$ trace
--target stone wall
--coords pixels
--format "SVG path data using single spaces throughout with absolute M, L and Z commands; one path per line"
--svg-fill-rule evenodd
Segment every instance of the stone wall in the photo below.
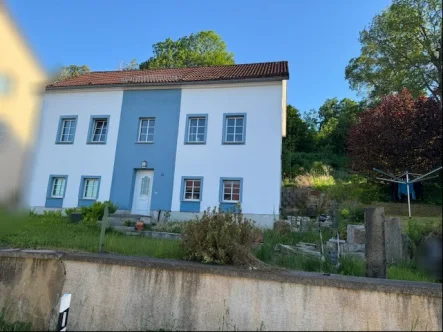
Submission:
M 67 329 L 72 331 L 77 330 L 208 330 L 435 330 L 442 330 L 442 284 L 403 282 L 290 271 L 264 272 L 170 260 L 150 259 L 111 255 L 83 254 L 10 250 L 0 250 L 0 311 L 6 312 L 6 319 L 18 319 L 34 323 L 36 329 L 54 329 L 57 321 L 57 297 L 64 293 L 72 293 L 72 299 Z
M 289 215 L 297 216 L 300 215 L 310 215 L 308 209 L 312 209 L 316 210 L 320 208 L 324 203 L 324 194 L 317 190 L 310 188 L 282 187 L 281 190 L 281 203 L 280 205 L 282 214 L 286 216 Z

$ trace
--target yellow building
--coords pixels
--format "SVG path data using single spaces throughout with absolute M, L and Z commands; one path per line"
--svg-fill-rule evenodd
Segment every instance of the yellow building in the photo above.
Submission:
M 0 0 L 0 204 L 7 204 L 11 207 L 17 204 L 21 196 L 26 194 L 26 180 L 28 171 L 32 166 L 32 150 L 38 126 L 41 99 L 46 81 L 46 75 L 24 40 L 23 36 L 17 28 L 7 11 L 6 5 Z

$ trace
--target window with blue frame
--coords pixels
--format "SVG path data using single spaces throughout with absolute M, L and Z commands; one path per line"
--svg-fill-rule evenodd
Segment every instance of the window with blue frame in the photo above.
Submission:
M 139 127 L 138 139 L 138 143 L 152 143 L 154 140 L 155 118 L 140 118 Z
M 46 201 L 45 203 L 45 207 L 54 208 L 61 208 L 63 205 L 63 200 L 65 195 L 67 183 L 67 175 L 50 175 L 48 184 Z
M 193 114 L 191 115 L 187 115 L 186 127 L 185 134 L 185 144 L 205 144 L 206 142 L 207 133 L 208 115 L 206 114 Z
M 97 200 L 99 195 L 100 183 L 101 177 L 97 176 L 82 176 L 81 181 L 79 195 L 79 206 L 88 206 L 92 204 Z
M 107 137 L 109 125 L 109 116 L 92 116 L 91 118 L 88 136 L 88 143 L 91 144 L 105 144 L 107 140 Z
M 60 119 L 57 134 L 56 143 L 61 144 L 73 144 L 74 142 L 76 128 L 77 120 L 77 116 L 62 116 Z
M 202 197 L 203 181 L 203 177 L 182 177 L 181 192 L 181 197 L 180 212 L 200 212 L 200 204 Z
M 237 211 L 238 205 L 242 202 L 243 178 L 220 178 L 220 195 L 219 197 L 221 210 L 225 212 L 229 211 L 233 212 Z
M 242 113 L 240 114 L 224 114 L 223 131 L 223 144 L 244 144 L 246 136 L 246 114 Z

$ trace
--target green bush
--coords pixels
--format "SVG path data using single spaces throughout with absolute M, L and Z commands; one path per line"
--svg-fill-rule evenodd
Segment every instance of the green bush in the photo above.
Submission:
M 187 222 L 161 222 L 152 227 L 152 230 L 160 232 L 176 233 L 180 234 L 184 233 L 184 231 L 187 225 Z
M 253 221 L 243 218 L 240 206 L 237 213 L 223 212 L 219 208 L 209 209 L 204 212 L 203 216 L 187 223 L 184 232 L 182 244 L 186 258 L 206 263 L 229 264 L 244 265 L 251 256 L 251 247 L 257 233 Z
M 64 211 L 66 215 L 66 216 L 70 217 L 73 213 L 80 213 L 81 211 L 81 209 L 77 207 L 73 207 L 75 208 L 66 208 Z
M 82 222 L 83 224 L 92 226 L 96 225 L 97 221 L 103 220 L 102 219 L 104 214 L 105 204 L 106 203 L 108 203 L 108 210 L 109 214 L 116 213 L 114 212 L 118 209 L 118 205 L 113 203 L 110 201 L 101 202 L 95 201 L 92 205 L 88 206 L 84 206 L 81 208 L 81 212 L 83 216 L 82 218 Z
M 287 222 L 283 220 L 278 220 L 280 221 L 276 221 L 273 225 L 273 230 L 282 235 L 289 235 L 291 232 L 291 225 Z
M 428 222 L 421 219 L 418 220 L 413 218 L 408 220 L 407 229 L 407 234 L 417 247 L 419 246 L 423 239 L 427 237 L 430 233 L 442 237 L 442 228 L 441 219 L 437 222 Z

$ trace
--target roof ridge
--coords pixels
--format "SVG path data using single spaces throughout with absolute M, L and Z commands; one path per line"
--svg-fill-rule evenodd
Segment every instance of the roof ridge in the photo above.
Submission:
M 280 61 L 271 61 L 265 62 L 243 63 L 239 64 L 223 65 L 199 66 L 183 67 L 159 68 L 145 69 L 123 70 L 107 70 L 91 71 L 83 75 L 94 73 L 111 73 L 116 72 L 114 73 L 129 72 L 141 72 L 145 71 L 162 70 L 186 69 L 203 68 L 215 68 L 222 67 L 220 68 L 233 67 L 239 66 L 254 65 L 279 64 L 288 63 L 288 61 L 284 60 Z

